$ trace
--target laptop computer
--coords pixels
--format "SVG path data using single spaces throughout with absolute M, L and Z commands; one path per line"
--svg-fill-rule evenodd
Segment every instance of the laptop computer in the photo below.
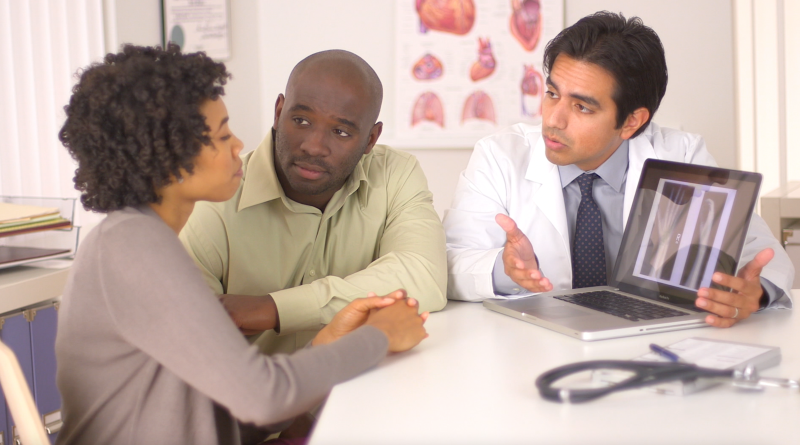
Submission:
M 710 280 L 715 270 L 731 275 L 735 274 L 761 183 L 761 174 L 711 167 L 650 159 L 645 162 L 636 191 L 612 276 L 608 286 L 556 291 L 510 300 L 486 300 L 482 303 L 488 309 L 586 341 L 591 341 L 708 326 L 703 320 L 708 313 L 694 306 L 697 290 L 701 287 L 721 287 Z

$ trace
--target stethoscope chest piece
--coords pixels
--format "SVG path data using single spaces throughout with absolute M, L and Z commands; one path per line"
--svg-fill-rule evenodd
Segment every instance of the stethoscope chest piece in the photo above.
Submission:
M 747 391 L 763 391 L 767 388 L 773 387 L 776 388 L 782 388 L 794 390 L 800 390 L 800 384 L 797 380 L 778 378 L 761 377 L 756 369 L 753 365 L 749 365 L 742 370 L 738 370 L 734 371 L 731 384 L 736 388 Z

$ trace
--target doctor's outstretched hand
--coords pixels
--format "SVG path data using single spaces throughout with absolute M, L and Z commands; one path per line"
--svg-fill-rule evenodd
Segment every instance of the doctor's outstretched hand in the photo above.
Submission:
M 548 279 L 542 276 L 532 245 L 529 239 L 518 227 L 514 220 L 505 214 L 497 214 L 495 220 L 506 233 L 506 240 L 502 257 L 504 265 L 504 272 L 516 283 L 530 292 L 546 292 L 552 290 L 553 286 Z
M 716 272 L 712 275 L 712 280 L 717 284 L 728 287 L 731 291 L 707 288 L 700 288 L 697 293 L 696 306 L 712 313 L 705 318 L 706 323 L 716 327 L 730 327 L 738 321 L 747 318 L 760 308 L 760 300 L 764 291 L 760 281 L 761 270 L 774 258 L 774 251 L 768 248 L 761 251 L 734 276 Z

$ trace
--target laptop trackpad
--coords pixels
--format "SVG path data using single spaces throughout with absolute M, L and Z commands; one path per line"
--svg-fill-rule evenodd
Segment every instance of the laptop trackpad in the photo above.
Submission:
M 546 306 L 532 309 L 526 312 L 533 316 L 546 320 L 550 320 L 570 318 L 594 315 L 587 311 L 579 309 L 581 308 L 564 305 L 557 305 L 555 306 Z

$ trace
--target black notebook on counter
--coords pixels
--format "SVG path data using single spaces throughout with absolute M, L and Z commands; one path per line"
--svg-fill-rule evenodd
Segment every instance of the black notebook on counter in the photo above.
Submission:
M 58 256 L 72 251 L 69 249 L 50 249 L 29 247 L 7 246 L 0 246 L 0 267 L 13 265 L 15 263 L 21 263 L 36 259 L 45 259 Z

